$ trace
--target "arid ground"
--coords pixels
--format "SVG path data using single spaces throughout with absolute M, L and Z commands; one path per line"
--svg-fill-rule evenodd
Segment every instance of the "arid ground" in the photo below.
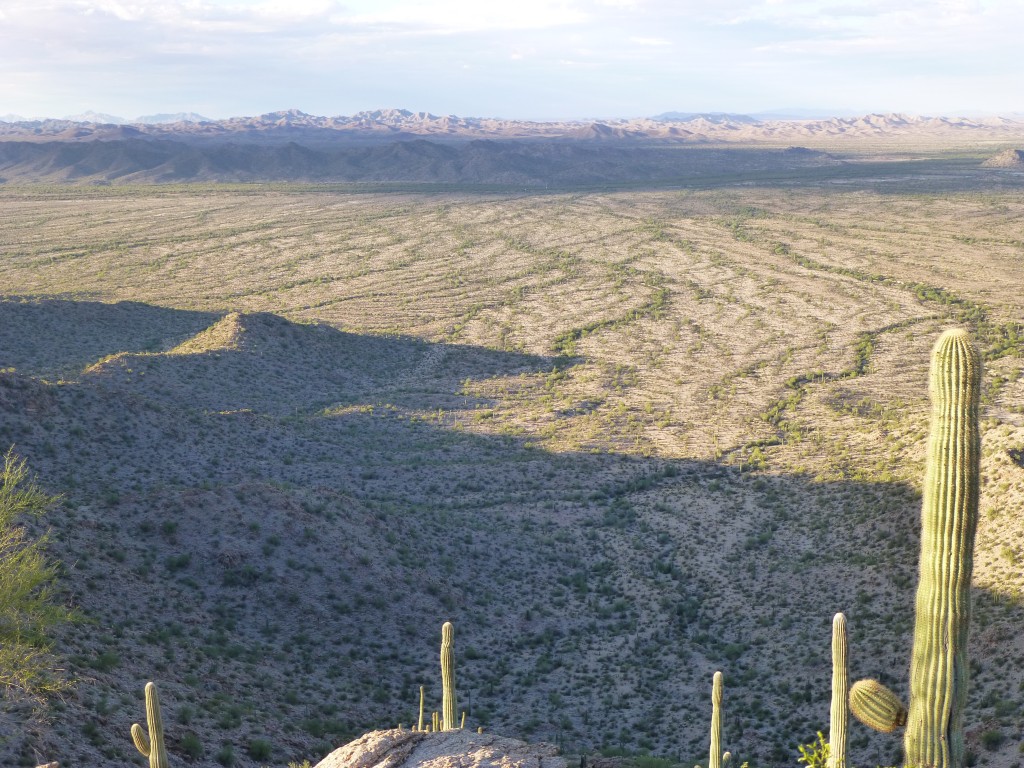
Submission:
M 169 747 L 174 765 L 276 765 L 319 756 L 365 730 L 414 722 L 420 684 L 439 707 L 438 642 L 443 621 L 456 625 L 457 683 L 468 726 L 562 745 L 566 752 L 648 753 L 690 766 L 707 756 L 711 676 L 719 668 L 725 676 L 725 748 L 755 766 L 795 764 L 797 747 L 828 727 L 831 619 L 837 610 L 849 616 L 851 678 L 875 676 L 905 693 L 916 576 L 919 498 L 928 416 L 928 349 L 944 327 L 969 327 L 986 353 L 982 509 L 976 557 L 968 743 L 977 765 L 1019 766 L 1024 716 L 1024 324 L 1024 176 L 964 158 L 857 166 L 859 172 L 735 178 L 674 188 L 529 192 L 464 187 L 247 185 L 83 187 L 0 186 L 0 436 L 63 501 L 46 519 L 67 597 L 87 618 L 63 632 L 56 646 L 77 686 L 25 729 L 26 709 L 11 701 L 0 724 L 2 764 L 142 765 L 128 728 L 145 717 L 141 689 L 151 678 L 160 684 Z M 901 742 L 851 723 L 850 761 L 856 765 L 894 764 Z

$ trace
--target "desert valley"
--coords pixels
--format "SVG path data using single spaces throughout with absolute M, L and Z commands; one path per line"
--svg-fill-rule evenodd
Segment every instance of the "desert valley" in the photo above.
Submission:
M 60 597 L 81 615 L 57 633 L 53 654 L 75 685 L 43 709 L 9 696 L 0 719 L 0 765 L 144 765 L 128 729 L 144 718 L 143 685 L 159 683 L 172 765 L 260 767 L 316 760 L 368 730 L 415 723 L 421 689 L 439 707 L 438 643 L 443 622 L 455 624 L 459 695 L 469 728 L 557 745 L 566 756 L 655 768 L 706 762 L 712 674 L 724 673 L 723 742 L 738 766 L 788 766 L 829 722 L 832 615 L 848 616 L 850 678 L 875 677 L 905 695 L 914 618 L 931 347 L 946 327 L 968 329 L 984 357 L 980 515 L 975 553 L 967 731 L 968 765 L 1019 768 L 1024 758 L 1024 386 L 1024 122 L 882 115 L 817 121 L 761 121 L 736 115 L 669 115 L 637 121 L 542 124 L 384 111 L 343 119 L 284 112 L 243 120 L 124 124 L 66 121 L 0 121 L 0 434 L 60 504 L 29 527 L 59 564 Z M 899 765 L 902 741 L 850 722 L 850 765 Z

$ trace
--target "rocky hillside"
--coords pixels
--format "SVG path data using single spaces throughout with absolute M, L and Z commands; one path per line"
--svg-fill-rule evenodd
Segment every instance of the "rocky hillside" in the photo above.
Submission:
M 366 731 L 414 722 L 421 684 L 437 707 L 439 626 L 455 623 L 458 678 L 469 729 L 560 745 L 567 753 L 650 754 L 691 766 L 706 756 L 711 675 L 725 673 L 724 742 L 739 764 L 786 765 L 828 720 L 831 617 L 839 609 L 849 616 L 851 676 L 875 676 L 905 692 L 916 561 L 929 347 L 943 327 L 969 327 L 986 353 L 982 511 L 976 561 L 968 744 L 979 765 L 1011 765 L 1021 738 L 1024 666 L 1021 502 L 1024 498 L 1024 336 L 1019 311 L 1021 194 L 992 186 L 930 194 L 873 177 L 841 186 L 766 183 L 698 190 L 546 194 L 359 192 L 288 187 L 12 187 L 1 190 L 0 435 L 64 502 L 47 517 L 68 597 L 89 620 L 64 631 L 57 646 L 78 686 L 43 717 L 31 719 L 9 702 L 0 725 L 0 765 L 141 765 L 128 731 L 143 715 L 144 682 L 159 683 L 174 765 L 258 767 L 319 758 Z M 900 744 L 851 726 L 850 755 L 859 765 L 892 765 Z

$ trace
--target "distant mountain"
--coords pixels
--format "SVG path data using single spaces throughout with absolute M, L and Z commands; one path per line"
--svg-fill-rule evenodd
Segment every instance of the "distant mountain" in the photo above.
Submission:
M 152 115 L 141 116 L 136 118 L 135 123 L 146 124 L 158 124 L 191 123 L 212 122 L 212 119 L 193 112 L 179 112 L 177 113 L 163 113 Z
M 754 124 L 760 121 L 746 114 L 726 113 L 722 112 L 692 113 L 676 112 L 672 111 L 659 114 L 650 119 L 663 122 L 688 122 L 698 120 L 703 120 L 714 124 L 727 123 Z
M 760 121 L 781 120 L 819 120 L 837 117 L 843 118 L 850 117 L 855 117 L 860 114 L 857 110 L 841 109 L 780 108 L 753 113 L 750 115 Z
M 312 115 L 295 108 L 249 116 L 210 121 L 192 113 L 156 115 L 128 124 L 111 115 L 87 113 L 76 119 L 0 122 L 0 176 L 3 180 L 96 183 L 125 182 L 305 180 L 310 181 L 383 181 L 544 185 L 665 181 L 707 173 L 704 162 L 716 162 L 737 172 L 837 163 L 828 151 L 857 142 L 935 142 L 951 146 L 967 146 L 982 142 L 1010 145 L 1024 143 L 1024 120 L 1003 117 L 983 118 L 926 117 L 897 113 L 814 120 L 764 120 L 728 113 L 666 113 L 656 118 L 614 119 L 599 121 L 539 122 L 431 114 L 400 109 L 384 109 L 331 117 Z M 718 149 L 745 148 L 726 159 Z M 684 147 L 703 147 L 702 153 L 678 152 Z
M 74 122 L 119 125 L 127 124 L 132 122 L 124 118 L 104 113 L 98 113 L 90 110 L 79 114 L 66 117 L 63 119 Z
M 766 143 L 780 145 L 853 138 L 907 137 L 944 139 L 962 142 L 968 134 L 973 138 L 1010 143 L 1024 139 L 1024 120 L 1017 118 L 926 117 L 896 113 L 806 120 L 768 120 L 749 115 L 719 112 L 698 113 L 666 112 L 651 118 L 550 122 L 443 115 L 399 109 L 365 111 L 349 116 L 317 116 L 294 108 L 257 115 L 211 120 L 194 113 L 160 114 L 142 117 L 131 123 L 115 116 L 91 112 L 69 118 L 0 122 L 0 141 L 55 141 L 70 142 L 107 141 L 135 137 L 148 140 L 166 140 L 188 143 L 232 143 L 280 146 L 293 142 L 316 148 L 356 143 L 365 144 L 422 139 L 447 142 L 536 139 L 564 141 L 701 144 Z
M 10 113 L 4 115 L 0 115 L 0 122 L 14 123 L 27 121 L 29 119 L 22 116 Z

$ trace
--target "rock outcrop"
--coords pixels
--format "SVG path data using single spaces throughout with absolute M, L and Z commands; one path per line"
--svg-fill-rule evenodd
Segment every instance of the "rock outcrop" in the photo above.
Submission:
M 567 768 L 567 760 L 557 755 L 557 748 L 549 744 L 532 744 L 491 734 L 481 734 L 463 730 L 442 731 L 431 733 L 394 729 L 371 732 L 329 754 L 314 768 L 459 768 Z
M 982 162 L 983 167 L 992 168 L 1015 168 L 1019 169 L 1024 168 L 1024 150 L 1016 149 L 1008 149 Z

